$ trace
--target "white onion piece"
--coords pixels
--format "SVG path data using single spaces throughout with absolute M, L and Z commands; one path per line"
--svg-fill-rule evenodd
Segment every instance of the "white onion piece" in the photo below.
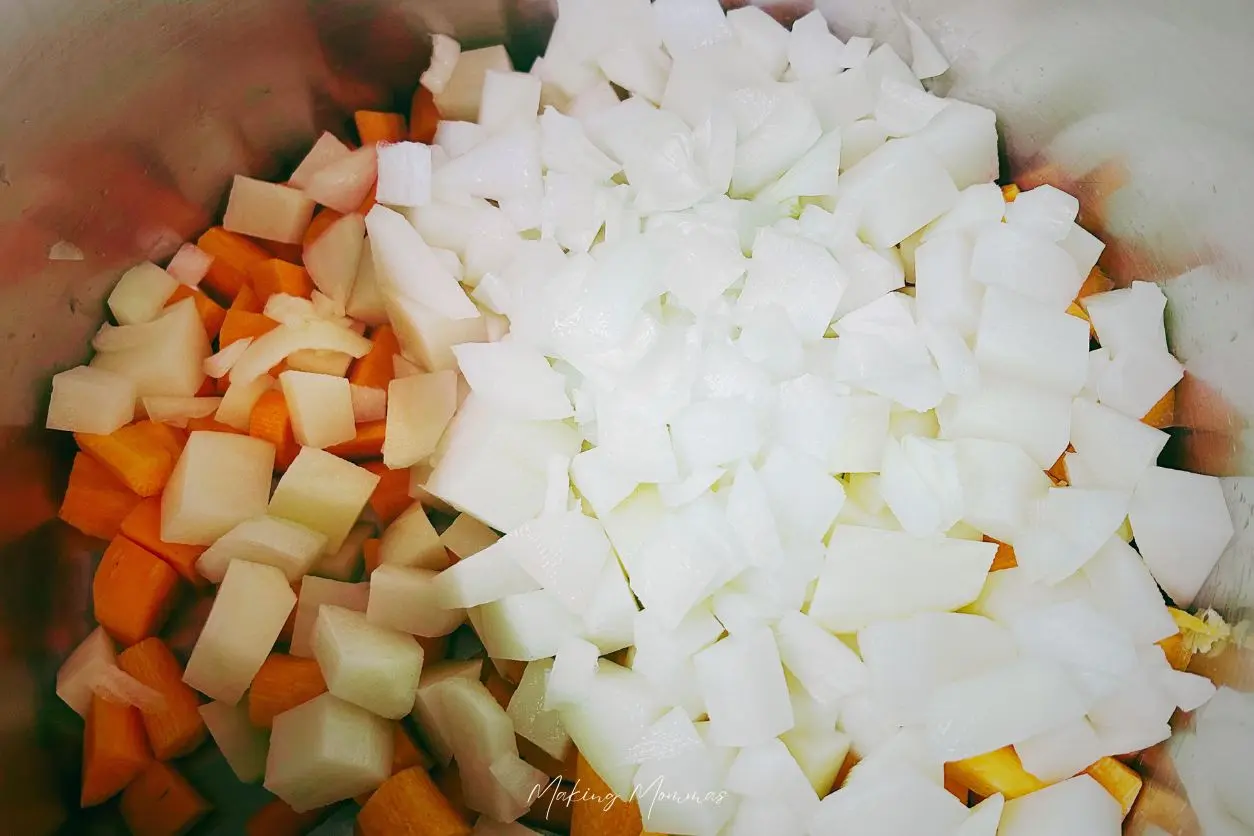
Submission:
M 387 414 L 387 390 L 350 384 L 350 392 L 355 423 L 366 423 L 385 419 Z
M 247 337 L 236 340 L 208 358 L 203 362 L 202 367 L 205 373 L 212 378 L 219 379 L 225 376 L 253 342 L 254 337 Z
M 256 338 L 232 368 L 230 374 L 232 384 L 249 382 L 264 374 L 293 352 L 308 349 L 343 352 L 357 359 L 369 352 L 373 345 L 370 340 L 347 329 L 327 322 L 311 321 L 299 326 L 281 325 L 261 337 Z
M 195 397 L 189 398 L 165 396 L 151 396 L 142 398 L 141 403 L 150 420 L 186 428 L 189 419 L 206 417 L 215 413 L 219 408 L 222 398 L 214 397 Z
M 441 94 L 452 77 L 461 52 L 460 44 L 456 40 L 441 34 L 432 34 L 432 57 L 427 69 L 421 74 L 419 84 L 435 95 Z
M 927 79 L 943 74 L 950 65 L 933 41 L 915 21 L 904 13 L 900 15 L 907 28 L 911 49 L 911 68 L 918 79 Z

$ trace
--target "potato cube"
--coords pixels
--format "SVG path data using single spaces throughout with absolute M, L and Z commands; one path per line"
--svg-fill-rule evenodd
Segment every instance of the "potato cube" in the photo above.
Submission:
M 236 174 L 223 219 L 223 227 L 230 231 L 274 241 L 292 244 L 300 243 L 313 214 L 315 203 L 301 191 L 278 184 L 270 183 Z
M 366 612 L 370 595 L 370 582 L 352 583 L 308 575 L 301 583 L 289 653 L 294 656 L 313 659 L 312 637 L 318 613 L 322 605 L 333 605 L 359 612 Z
M 91 367 L 124 375 L 134 382 L 138 396 L 194 396 L 204 380 L 203 361 L 211 355 L 210 341 L 193 299 L 185 299 L 167 308 L 152 322 L 136 325 L 109 327 L 109 345 L 98 345 L 98 352 L 90 362 Z
M 264 774 L 268 748 L 268 739 L 265 731 L 254 726 L 250 722 L 248 705 L 244 700 L 234 705 L 216 701 L 200 706 L 199 711 L 215 744 L 240 782 L 251 783 L 260 780 Z
M 437 602 L 431 583 L 438 573 L 429 569 L 382 564 L 371 575 L 369 601 L 366 611 L 367 619 L 372 623 L 417 636 L 434 637 L 448 635 L 465 620 L 465 611 L 461 609 L 444 609 Z
M 264 786 L 298 812 L 304 812 L 373 790 L 390 776 L 394 741 L 391 723 L 363 709 L 327 693 L 275 717 L 272 730 Z
M 500 535 L 468 514 L 460 514 L 440 536 L 441 544 L 458 559 L 464 559 L 481 551 L 499 540 Z
M 236 704 L 269 654 L 296 602 L 296 597 L 282 571 L 275 567 L 234 559 L 229 564 L 211 610 L 187 664 L 183 678 L 185 682 L 210 697 L 232 705 Z
M 89 366 L 79 366 L 54 375 L 52 382 L 52 393 L 46 423 L 48 429 L 103 435 L 112 433 L 134 420 L 136 389 L 134 382 L 124 375 Z
M 146 323 L 157 317 L 178 286 L 178 282 L 165 270 L 150 262 L 144 262 L 123 273 L 108 298 L 108 306 L 116 321 L 121 325 L 128 325 Z
M 304 447 L 279 481 L 269 505 L 271 515 L 298 522 L 327 536 L 324 554 L 333 554 L 338 550 L 364 508 L 381 477 L 361 467 L 324 451 Z
M 364 614 L 341 607 L 323 605 L 318 612 L 313 634 L 313 650 L 331 693 L 382 717 L 399 719 L 412 710 L 423 663 L 423 649 L 412 636 L 369 623 Z
M 242 522 L 218 540 L 201 555 L 196 565 L 200 574 L 212 583 L 220 583 L 230 562 L 239 559 L 273 566 L 283 571 L 289 582 L 293 582 L 307 574 L 316 559 L 322 554 L 325 543 L 325 535 L 292 521 L 264 515 L 257 518 Z
M 204 431 L 196 431 L 191 434 L 167 484 L 162 498 L 161 519 L 161 539 L 166 542 L 193 545 L 210 545 L 241 522 L 265 514 L 274 464 L 275 448 L 269 442 L 239 434 Z
M 293 432 L 299 444 L 320 449 L 354 439 L 356 433 L 350 386 L 346 378 L 331 375 L 289 370 L 278 376 L 291 417 Z
M 424 507 L 420 502 L 415 502 L 398 516 L 384 533 L 380 543 L 380 563 L 440 570 L 448 566 L 449 561 L 439 535 L 429 520 Z
M 393 379 L 388 387 L 387 426 L 383 448 L 384 463 L 390 468 L 398 469 L 412 466 L 428 458 L 434 451 L 457 407 L 457 374 L 452 371 L 440 371 L 429 374 L 420 374 Z

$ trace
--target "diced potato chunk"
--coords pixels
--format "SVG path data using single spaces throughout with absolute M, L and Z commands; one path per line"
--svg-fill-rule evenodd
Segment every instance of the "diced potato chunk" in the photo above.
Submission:
M 52 392 L 46 424 L 47 429 L 105 435 L 110 434 L 133 420 L 135 411 L 136 389 L 134 382 L 126 376 L 90 366 L 79 366 L 55 375 L 52 381 Z
M 412 636 L 369 623 L 365 615 L 342 607 L 321 606 L 316 620 L 313 637 L 313 650 L 331 693 L 383 717 L 399 719 L 412 709 L 423 663 L 423 649 Z
M 162 495 L 161 538 L 164 542 L 194 545 L 210 545 L 241 522 L 265 514 L 274 465 L 275 449 L 269 442 L 239 434 L 198 431 L 191 433 Z
M 124 273 L 108 297 L 108 306 L 116 321 L 122 325 L 140 324 L 153 320 L 161 311 L 179 283 L 165 270 L 150 262 L 143 262 Z
M 172 305 L 154 321 L 140 325 L 120 326 L 111 330 L 110 348 L 102 346 L 90 363 L 91 367 L 124 375 L 135 383 L 137 396 L 194 396 L 204 380 L 203 361 L 211 355 L 209 339 L 193 299 L 188 298 Z
M 291 416 L 293 432 L 299 444 L 320 449 L 354 439 L 356 433 L 350 386 L 346 378 L 326 374 L 290 370 L 282 373 L 279 379 Z
M 482 658 L 462 661 L 447 661 L 434 664 L 424 669 L 422 673 L 412 714 L 438 763 L 447 764 L 452 758 L 452 747 L 444 735 L 435 713 L 435 697 L 438 692 L 435 686 L 451 677 L 460 677 L 477 683 L 480 679 L 483 665 Z
M 440 570 L 447 567 L 448 559 L 439 535 L 429 520 L 421 503 L 415 502 L 392 522 L 382 537 L 380 545 L 380 563 Z
M 231 705 L 238 702 L 272 649 L 297 599 L 283 573 L 275 567 L 234 559 L 229 564 L 209 615 L 190 657 L 183 676 L 185 682 L 208 696 Z
M 393 739 L 391 723 L 329 693 L 311 700 L 276 717 L 272 729 L 264 786 L 298 812 L 304 812 L 376 789 L 391 773 Z
M 500 535 L 468 514 L 460 514 L 443 533 L 440 538 L 444 547 L 459 559 L 464 559 L 483 550 L 500 539 Z
M 270 516 L 262 516 L 241 523 L 218 540 L 201 555 L 197 562 L 197 569 L 203 577 L 214 583 L 220 583 L 230 562 L 237 559 L 273 566 L 283 571 L 290 583 L 306 575 L 316 559 L 322 554 L 326 539 L 325 535 L 294 522 Z
M 254 726 L 250 723 L 247 703 L 242 701 L 234 705 L 216 701 L 200 706 L 199 711 L 215 744 L 238 779 L 245 783 L 255 782 L 263 778 L 268 748 L 268 740 L 264 731 Z
M 262 181 L 236 174 L 223 219 L 223 226 L 230 231 L 274 241 L 291 244 L 300 243 L 312 217 L 315 205 L 303 192 L 285 186 Z
M 389 468 L 396 469 L 412 466 L 428 458 L 434 451 L 457 407 L 457 374 L 451 371 L 442 371 L 429 374 L 420 374 L 393 379 L 388 387 L 387 426 L 383 449 L 384 462 Z
M 399 631 L 425 637 L 435 637 L 449 634 L 464 621 L 466 611 L 459 609 L 443 609 L 437 602 L 431 583 L 437 574 L 434 570 L 382 564 L 371 574 L 369 602 L 366 612 L 369 622 Z
M 304 447 L 279 481 L 270 502 L 269 511 L 271 515 L 294 521 L 328 535 L 324 553 L 333 553 L 338 550 L 362 511 L 378 483 L 380 477 L 361 467 L 320 450 Z
M 312 636 L 318 612 L 323 605 L 335 605 L 359 612 L 366 612 L 370 593 L 370 583 L 351 583 L 312 576 L 308 576 L 302 582 L 298 598 L 296 614 L 289 653 L 296 657 L 313 658 Z

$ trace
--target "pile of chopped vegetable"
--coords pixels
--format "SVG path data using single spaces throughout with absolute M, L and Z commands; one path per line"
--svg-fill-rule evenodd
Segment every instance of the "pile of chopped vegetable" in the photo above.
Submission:
M 85 719 L 83 806 L 116 796 L 136 834 L 182 833 L 208 806 L 172 764 L 210 738 L 242 782 L 262 781 L 276 799 L 250 822 L 250 833 L 299 832 L 352 798 L 361 834 L 528 834 L 527 826 L 583 834 L 1117 834 L 1143 782 L 1120 758 L 1167 739 L 1172 712 L 1198 709 L 1216 689 L 1183 666 L 1228 634 L 1221 619 L 1186 613 L 1233 532 L 1217 479 L 1158 467 L 1183 369 L 1167 349 L 1162 291 L 1146 281 L 1116 289 L 1096 265 L 1104 245 L 1076 223 L 1078 200 L 1054 187 L 999 187 L 995 114 L 924 88 L 949 65 L 919 27 L 905 18 L 913 62 L 866 38 L 838 39 L 816 11 L 786 27 L 752 5 L 725 14 L 713 0 L 565 0 L 547 52 L 524 74 L 500 46 L 470 51 L 439 35 L 409 115 L 357 112 L 357 145 L 325 132 L 283 184 L 236 176 L 223 220 L 161 267 L 141 263 L 118 281 L 90 363 L 55 376 L 47 427 L 74 432 L 79 447 L 60 517 L 108 544 L 92 585 L 96 629 L 59 672 L 57 694 Z M 181 661 L 159 637 L 176 598 L 213 599 L 190 658 Z

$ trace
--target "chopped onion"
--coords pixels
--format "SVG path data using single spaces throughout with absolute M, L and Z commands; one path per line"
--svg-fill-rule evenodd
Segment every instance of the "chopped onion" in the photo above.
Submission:
M 248 337 L 236 340 L 205 360 L 203 366 L 205 374 L 216 379 L 224 377 L 252 343 L 254 338 Z
M 232 384 L 249 382 L 264 374 L 294 352 L 307 349 L 339 351 L 356 358 L 364 356 L 373 347 L 371 341 L 341 326 L 322 321 L 310 321 L 299 325 L 285 324 L 254 340 L 232 368 L 230 374 Z
M 47 258 L 50 261 L 80 261 L 84 260 L 84 255 L 81 249 L 73 243 L 63 240 L 59 240 L 50 246 Z
M 350 390 L 355 423 L 363 423 L 384 420 L 387 414 L 387 390 L 352 384 Z
M 151 420 L 179 427 L 186 427 L 189 419 L 205 417 L 216 413 L 223 398 L 213 397 L 194 397 L 190 398 L 163 396 L 151 396 L 142 398 L 143 408 Z

